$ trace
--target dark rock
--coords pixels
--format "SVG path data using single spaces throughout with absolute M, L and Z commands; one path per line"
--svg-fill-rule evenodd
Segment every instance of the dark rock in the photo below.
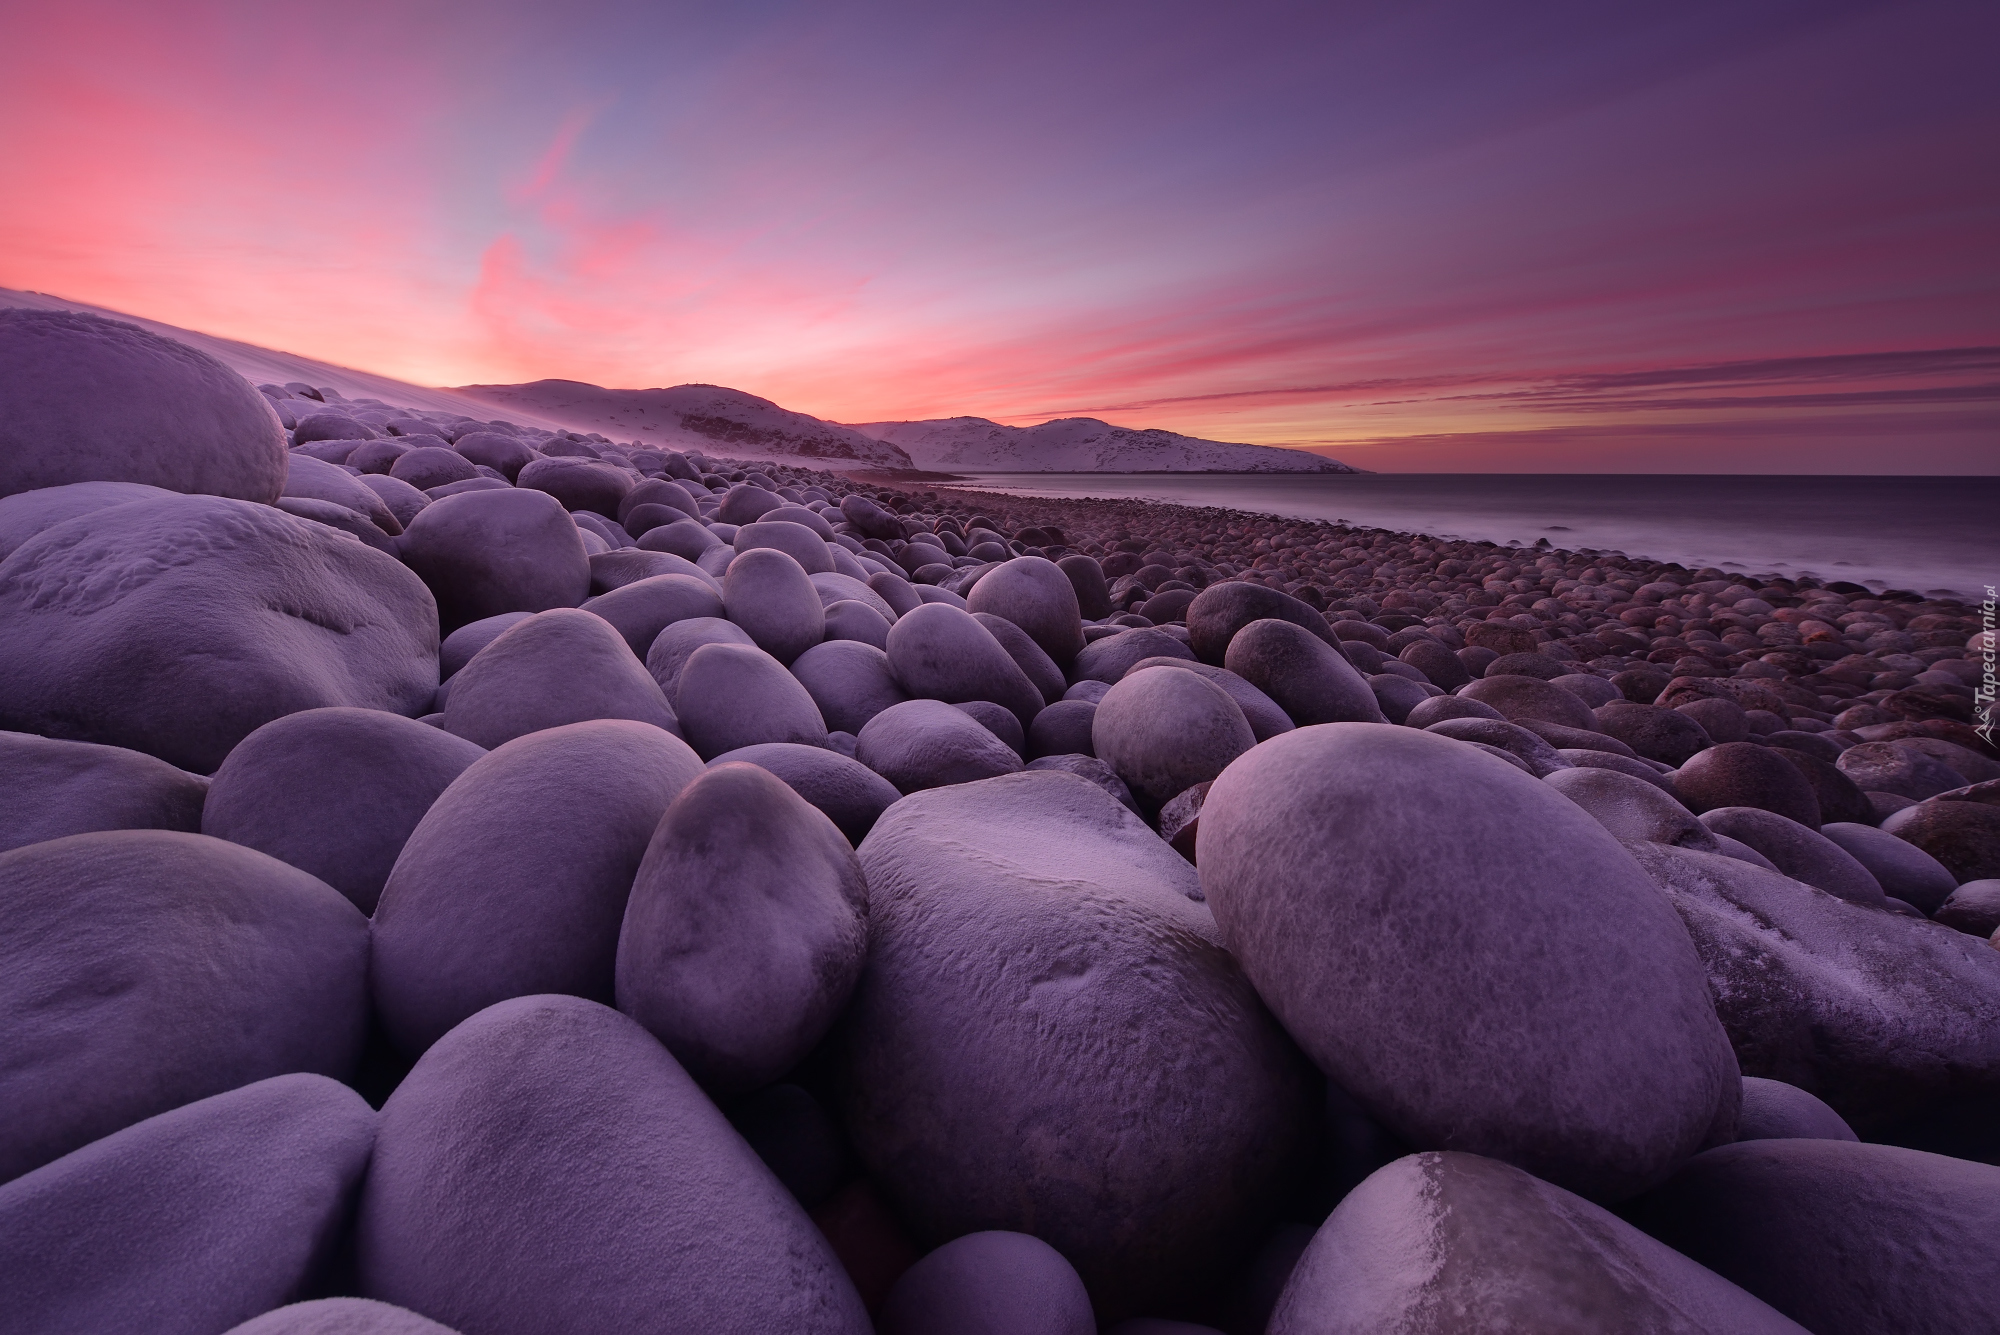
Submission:
M 1345 721 L 1386 722 L 1367 681 L 1350 665 L 1346 658 L 1307 628 L 1285 620 L 1267 619 L 1242 626 L 1230 641 L 1225 666 L 1267 694 L 1298 726 Z
M 1557 757 L 1572 767 L 1606 770 L 1635 777 L 1655 786 L 1672 798 L 1673 790 L 1671 779 L 1644 761 L 1597 749 L 1573 748 L 1556 748 Z
M 1785 875 L 1853 903 L 1882 908 L 1884 892 L 1872 874 L 1839 845 L 1795 821 L 1766 810 L 1742 806 L 1710 808 L 1701 815 L 1701 822 L 1713 832 L 1749 845 Z
M 1095 708 L 1091 729 L 1092 752 L 1119 775 L 1144 806 L 1156 808 L 1194 784 L 1210 780 L 1257 742 L 1240 709 L 1219 686 L 1183 669 L 1163 666 L 1126 673 Z
M 1490 679 L 1503 676 L 1524 676 L 1550 682 L 1568 673 L 1569 669 L 1565 664 L 1542 653 L 1530 651 L 1503 654 L 1487 666 L 1481 679 Z
M 1935 920 L 1958 931 L 1982 938 L 1987 938 L 2000 931 L 2000 879 L 1969 881 L 1956 887 L 1934 913 Z
M 591 566 L 575 524 L 558 500 L 539 491 L 511 489 L 462 493 L 431 503 L 409 525 L 402 540 L 403 559 L 436 596 L 439 620 L 447 631 L 505 612 L 536 612 L 579 605 L 590 592 Z
M 723 600 L 729 619 L 750 634 L 758 646 L 782 664 L 788 664 L 809 648 L 821 642 L 824 635 L 824 606 L 806 571 L 788 554 L 774 549 L 760 548 L 739 555 L 730 564 L 723 581 Z
M 453 442 L 454 448 L 474 464 L 489 467 L 501 473 L 511 482 L 515 481 L 523 468 L 541 457 L 538 452 L 517 437 L 494 431 L 475 431 L 458 436 Z
M 1636 760 L 1636 753 L 1623 742 L 1597 731 L 1573 728 L 1531 717 L 1524 716 L 1514 721 L 1516 725 L 1535 734 L 1560 751 L 1573 749 L 1594 750 Z
M 616 992 L 619 1009 L 651 1031 L 702 1086 L 717 1096 L 743 1093 L 772 1083 L 816 1045 L 845 1004 L 862 967 L 866 946 L 866 888 L 851 845 L 834 823 L 771 773 L 755 764 L 714 764 L 683 789 L 659 820 L 633 884 L 618 942 Z
M 1598 731 L 1593 710 L 1573 693 L 1537 678 L 1514 675 L 1493 676 L 1489 675 L 1464 687 L 1460 697 L 1490 705 L 1511 721 L 1533 719 L 1583 731 Z
M 1292 1036 L 1372 1116 L 1411 1145 L 1483 1152 L 1605 1200 L 1626 1197 L 1661 1180 L 1734 1115 L 1741 1082 L 1687 933 L 1629 854 L 1595 819 L 1547 785 L 1441 737 L 1405 728 L 1351 724 L 1301 729 L 1260 746 L 1217 778 L 1204 805 L 1198 848 L 1202 884 L 1229 946 Z M 1521 969 L 1523 951 L 1566 962 L 1560 971 Z
M 680 677 L 688 660 L 697 649 L 710 644 L 726 644 L 756 648 L 750 636 L 731 622 L 718 618 L 689 618 L 669 625 L 658 634 L 646 655 L 647 670 L 671 703 L 677 695 Z
M 1044 703 L 1054 703 L 1062 698 L 1067 688 L 1063 672 L 1028 634 L 1009 620 L 991 613 L 975 611 L 971 614 L 1002 647 L 1040 693 Z
M 219 767 L 199 818 L 201 833 L 258 851 L 311 874 L 341 892 L 364 913 L 372 913 L 389 874 L 408 837 L 439 795 L 484 752 L 480 746 L 407 718 L 378 711 L 332 708 L 302 711 L 268 723 L 238 744 Z
M 1802 1138 L 1853 1141 L 1859 1139 L 1838 1113 L 1811 1093 L 1780 1081 L 1751 1076 L 1744 1078 L 1743 1106 L 1738 1126 L 1737 1141 Z
M 1502 721 L 1473 718 L 1457 718 L 1430 725 L 1422 731 L 1458 741 L 1473 743 L 1495 748 L 1515 756 L 1521 763 L 1521 767 L 1534 777 L 1541 778 L 1570 766 L 1550 744 L 1537 735 L 1518 725 Z
M 208 781 L 145 754 L 116 747 L 50 739 L 24 733 L 0 732 L 0 852 L 68 835 L 115 829 L 156 829 L 199 832 Z
M 988 630 L 969 613 L 941 604 L 927 604 L 900 618 L 891 629 L 887 653 L 898 682 L 909 695 L 952 703 L 982 699 L 1008 708 L 1026 728 L 1045 703 L 1043 695 Z
M 618 468 L 592 459 L 553 457 L 535 460 L 522 467 L 513 481 L 518 488 L 545 492 L 555 497 L 565 511 L 587 511 L 615 519 L 621 502 L 632 487 L 630 477 Z
M 448 447 L 433 446 L 405 450 L 397 456 L 387 471 L 389 476 L 424 491 L 479 476 L 473 463 L 461 453 Z
M 1605 678 L 1585 673 L 1568 672 L 1552 679 L 1553 683 L 1576 695 L 1594 710 L 1604 705 L 1623 698 L 1622 693 Z
M 895 1281 L 876 1326 L 881 1335 L 932 1335 L 947 1331 L 973 1335 L 1096 1335 L 1097 1326 L 1083 1281 L 1061 1254 L 1040 1239 L 1023 1233 L 992 1230 L 964 1234 L 930 1253 Z
M 1955 1332 L 1991 1327 L 1993 1295 L 2000 1283 L 2000 1168 L 1886 1145 L 1791 1137 L 1725 1145 L 1698 1156 L 1642 1203 L 1635 1221 L 1666 1244 L 1735 1282 L 1818 1335 L 1868 1335 L 1885 1330 Z
M 939 1241 L 988 1227 L 1030 1228 L 1076 1265 L 1104 1322 L 1179 1305 L 1209 1290 L 1251 1247 L 1295 1175 L 1312 1096 L 1304 1066 L 1218 940 L 1206 909 L 1191 901 L 1195 871 L 1138 819 L 1084 780 L 1037 772 L 920 794 L 891 808 L 859 851 L 870 889 L 871 956 L 843 1029 L 842 1083 L 847 1125 L 861 1159 L 923 1240 Z
M 741 527 L 737 531 L 731 545 L 738 555 L 753 550 L 768 549 L 784 552 L 809 574 L 833 573 L 835 566 L 826 543 L 808 527 L 797 523 L 761 520 Z
M 1022 760 L 1027 758 L 1026 732 L 1013 714 L 1000 706 L 987 701 L 966 701 L 951 706 L 964 713 L 979 723 L 1000 740 Z
M 187 1103 L 275 1075 L 304 1071 L 345 1079 L 359 1056 L 366 1022 L 367 922 L 360 912 L 323 882 L 254 851 L 194 834 L 150 830 L 93 832 L 34 844 L 0 855 L 0 901 L 6 905 L 6 930 L 0 934 L 0 1031 L 7 1035 L 6 1062 L 0 1069 L 0 1181 L 14 1179 L 113 1131 Z
M 1268 1327 L 1269 1335 L 1317 1335 L 1321 1332 L 1387 1332 L 1532 1331 L 1548 1335 L 1600 1335 L 1604 1332 L 1670 1332 L 1685 1335 L 1803 1335 L 1802 1329 L 1748 1293 L 1588 1201 L 1500 1162 L 1465 1153 L 1422 1153 L 1401 1159 L 1375 1173 L 1346 1198 L 1316 1233 L 1287 1284 Z
M 1185 612 L 1191 647 L 1196 657 L 1213 665 L 1226 666 L 1226 655 L 1237 633 L 1256 621 L 1274 619 L 1302 627 L 1323 643 L 1331 645 L 1336 639 L 1324 616 L 1303 601 L 1264 586 L 1240 581 L 1224 581 L 1202 590 Z
M 1811 787 L 1823 822 L 1874 822 L 1873 809 L 1865 793 L 1833 763 L 1785 745 L 1773 745 L 1772 749 L 1801 773 Z
M 1504 716 L 1490 705 L 1453 695 L 1434 696 L 1414 706 L 1403 721 L 1405 726 L 1416 728 L 1428 728 L 1437 723 L 1453 719 L 1477 718 L 1505 722 Z
M 1093 784 L 1135 815 L 1142 815 L 1139 804 L 1123 781 L 1102 761 L 1084 754 L 1063 754 L 1035 759 L 1025 767 L 1028 771 L 1041 772 L 1051 771 L 1072 774 Z
M 1152 628 L 1134 628 L 1093 640 L 1078 654 L 1071 668 L 1071 676 L 1078 680 L 1096 680 L 1113 685 L 1140 662 L 1157 658 L 1165 658 L 1191 662 L 1196 661 L 1190 647 L 1165 632 Z
M 1437 698 L 1423 686 L 1397 675 L 1382 674 L 1366 677 L 1367 682 L 1376 699 L 1378 707 L 1389 722 L 1400 725 L 1405 722 L 1411 710 L 1418 704 L 1429 698 Z
M 407 842 L 383 892 L 372 925 L 372 984 L 377 1015 L 397 1048 L 418 1055 L 464 1018 L 501 1000 L 546 991 L 610 1000 L 619 930 L 632 881 L 655 826 L 672 798 L 702 770 L 686 743 L 656 728 L 627 721 L 601 719 L 533 733 L 501 746 L 469 767 L 435 803 Z
M 1961 883 L 1977 880 L 2000 878 L 2000 807 L 1977 802 L 1934 799 L 1896 813 L 1884 826 L 1894 835 L 1921 850 L 1945 867 Z
M 0 1187 L 0 1273 L 7 1275 L 7 1326 L 12 1331 L 118 1335 L 212 1335 L 324 1281 L 369 1158 L 376 1116 L 359 1095 L 320 1075 L 288 1074 L 258 1081 L 139 1121 Z M 269 1317 L 236 1330 L 334 1335 L 327 1327 L 274 1324 Z M 418 1335 L 419 1327 L 347 1326 L 340 1335 Z
M 1715 743 L 1743 742 L 1750 735 L 1746 711 L 1735 701 L 1718 697 L 1693 700 L 1675 707 L 1677 711 L 1696 721 Z
M 850 1157 L 838 1126 L 812 1094 L 796 1084 L 774 1084 L 733 1103 L 728 1113 L 733 1126 L 805 1210 L 813 1210 L 826 1203 L 852 1175 Z
M 1678 767 L 1714 743 L 1693 717 L 1677 710 L 1629 701 L 1612 701 L 1593 710 L 1594 725 L 1597 730 L 1623 743 L 1639 756 Z
M 1758 744 L 1743 742 L 1712 746 L 1682 763 L 1674 776 L 1675 793 L 1684 805 L 1697 814 L 1724 807 L 1752 807 L 1775 813 L 1815 831 L 1822 821 L 1810 781 L 1784 758 Z
M 1020 628 L 1057 667 L 1057 678 L 1083 648 L 1080 605 L 1076 588 L 1064 570 L 1042 557 L 1024 556 L 1008 560 L 981 578 L 967 598 L 967 607 L 974 613 L 988 613 L 1005 619 Z
M 1064 699 L 1045 707 L 1036 717 L 1026 734 L 1027 755 L 1032 758 L 1069 754 L 1094 755 L 1092 733 L 1097 706 L 1095 702 L 1076 699 Z
M 1717 852 L 1717 843 L 1710 830 L 1674 798 L 1652 782 L 1604 768 L 1574 767 L 1544 775 L 1545 781 L 1591 815 L 1619 841 L 1636 840 Z
M 1472 681 L 1472 677 L 1454 652 L 1428 638 L 1412 640 L 1397 654 L 1400 660 L 1418 669 L 1432 683 L 1449 693 Z
M 1940 760 L 1901 742 L 1866 742 L 1843 751 L 1836 763 L 1839 769 L 1862 790 L 1893 793 L 1921 801 L 1964 785 L 1963 777 Z
M 205 352 L 125 323 L 78 312 L 0 309 L 0 400 L 8 405 L 0 429 L 0 497 L 76 483 L 104 481 L 144 484 L 174 492 L 207 494 L 269 504 L 279 496 L 287 470 L 285 433 L 268 401 L 235 372 Z
M 1078 554 L 1062 557 L 1056 564 L 1070 582 L 1077 599 L 1080 618 L 1096 621 L 1108 615 L 1112 609 L 1104 573 L 1096 560 L 1088 556 Z
M 232 1328 L 224 1335 L 457 1335 L 448 1328 L 406 1309 L 362 1298 L 326 1298 L 291 1304 L 268 1312 L 244 1324 Z
M 660 1044 L 629 1018 L 572 996 L 532 996 L 501 1003 L 470 1019 L 427 1052 L 386 1103 L 355 1226 L 357 1286 L 362 1294 L 424 1312 L 461 1330 L 516 1335 L 558 1331 L 637 1331 L 669 1324 L 691 1330 L 734 1332 L 806 1331 L 868 1335 L 868 1317 L 838 1261 L 801 1208 Z

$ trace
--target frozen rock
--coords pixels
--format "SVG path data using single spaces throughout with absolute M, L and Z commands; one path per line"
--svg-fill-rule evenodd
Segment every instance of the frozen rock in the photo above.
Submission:
M 207 494 L 267 504 L 277 499 L 284 483 L 287 455 L 285 433 L 268 401 L 235 372 L 205 352 L 125 323 L 79 312 L 0 309 L 0 399 L 8 406 L 0 426 L 0 496 L 93 481 L 139 483 L 181 493 Z
M 994 636 L 969 613 L 943 604 L 927 604 L 899 618 L 890 632 L 886 655 L 901 687 L 912 696 L 951 703 L 984 699 L 1012 711 L 1025 729 L 1045 703 L 1043 696 Z
M 254 851 L 196 834 L 161 831 L 108 831 L 69 836 L 0 854 L 0 901 L 8 906 L 0 941 L 0 1031 L 7 1034 L 7 1059 L 0 1071 L 0 1180 L 11 1179 L 144 1118 L 273 1075 L 305 1071 L 344 1079 L 359 1057 L 366 1021 L 367 923 L 359 911 L 323 882 Z
M 679 734 L 676 716 L 658 685 L 610 622 L 580 609 L 557 609 L 539 613 L 506 629 L 453 676 L 444 711 L 444 729 L 489 750 L 532 732 L 595 719 L 627 719 Z
M 463 493 L 432 502 L 408 525 L 403 540 L 403 559 L 436 594 L 439 620 L 447 630 L 506 612 L 533 612 L 577 606 L 588 595 L 592 570 L 579 531 L 560 502 L 540 491 L 506 489 Z
M 1621 841 L 1638 840 L 1716 852 L 1717 843 L 1705 824 L 1659 787 L 1642 779 L 1607 769 L 1574 767 L 1545 774 L 1544 781 L 1582 808 Z
M 269 507 L 205 496 L 171 496 L 98 510 L 43 531 L 0 563 L 0 728 L 139 749 L 188 770 L 209 773 L 235 743 L 264 722 L 301 709 L 344 704 L 413 715 L 426 705 L 436 688 L 437 626 L 432 598 L 392 557 Z
M 1061 568 L 1042 557 L 1024 556 L 1008 560 L 983 577 L 967 598 L 968 608 L 975 613 L 988 613 L 1005 619 L 1026 633 L 1059 670 L 1067 667 L 1082 649 L 1081 617 L 1076 588 Z
M 1241 710 L 1222 688 L 1192 672 L 1165 666 L 1126 673 L 1095 708 L 1091 723 L 1092 754 L 1112 767 L 1142 802 L 1156 809 L 1189 787 L 1215 778 L 1229 763 L 1257 743 Z
M 1782 816 L 1752 807 L 1713 808 L 1701 814 L 1701 823 L 1715 833 L 1748 844 L 1785 875 L 1854 903 L 1882 907 L 1884 895 L 1881 886 L 1862 864 L 1840 846 L 1817 832 Z
M 636 658 L 643 660 L 661 631 L 675 622 L 696 618 L 720 619 L 724 615 L 722 599 L 708 582 L 692 575 L 666 574 L 639 580 L 588 600 L 580 609 L 601 617 L 620 633 Z

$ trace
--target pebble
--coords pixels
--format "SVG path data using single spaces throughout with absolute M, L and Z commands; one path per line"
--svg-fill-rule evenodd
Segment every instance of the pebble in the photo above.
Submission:
M 793 676 L 804 686 L 829 728 L 857 735 L 868 721 L 885 709 L 910 699 L 897 679 L 885 649 L 862 641 L 827 641 L 808 650 L 790 665 Z
M 408 1056 L 421 1054 L 455 1025 L 483 1008 L 506 999 L 550 990 L 611 1001 L 617 940 L 629 890 L 653 831 L 672 798 L 701 772 L 701 762 L 683 741 L 657 728 L 623 720 L 598 720 L 551 728 L 507 742 L 475 762 L 444 791 L 411 834 L 388 879 L 370 926 L 371 982 L 377 1016 L 391 1040 Z
M 1067 685 L 1063 672 L 1035 640 L 1012 622 L 994 614 L 973 610 L 972 616 L 1002 647 L 1040 694 L 1044 703 L 1052 703 L 1063 698 Z
M 1091 641 L 1077 654 L 1069 674 L 1075 681 L 1094 680 L 1112 686 L 1138 663 L 1157 658 L 1164 658 L 1192 662 L 1196 661 L 1192 650 L 1174 637 L 1156 628 L 1145 627 L 1128 629 Z
M 1035 718 L 1024 737 L 1029 759 L 1068 754 L 1094 756 L 1093 730 L 1097 704 L 1093 701 L 1081 699 L 1064 699 L 1045 707 Z
M 1042 1240 L 1024 1233 L 990 1230 L 965 1234 L 932 1251 L 894 1283 L 876 1326 L 881 1335 L 932 1335 L 946 1331 L 972 1335 L 1096 1335 L 1098 1328 L 1084 1283 L 1062 1255 Z
M 1423 729 L 1429 734 L 1497 749 L 1516 758 L 1522 769 L 1537 778 L 1571 767 L 1546 740 L 1525 728 L 1505 721 L 1479 718 L 1452 718 Z
M 1542 779 L 1587 812 L 1615 837 L 1716 852 L 1718 843 L 1709 828 L 1654 782 L 1606 768 L 1574 767 L 1545 774 Z
M 1441 736 L 1384 725 L 1306 727 L 1261 746 L 1217 778 L 1204 805 L 1197 847 L 1202 886 L 1228 944 L 1291 1035 L 1368 1113 L 1413 1146 L 1483 1152 L 1592 1197 L 1619 1200 L 1658 1182 L 1700 1147 L 1716 1123 L 1732 1123 L 1741 1084 L 1700 963 L 1679 921 L 1623 847 L 1590 816 L 1549 787 Z M 1566 961 L 1561 972 L 1520 969 L 1522 952 Z
M 1233 581 L 1211 585 L 1197 596 L 1185 611 L 1190 646 L 1197 658 L 1212 665 L 1227 666 L 1226 657 L 1238 633 L 1254 622 L 1273 619 L 1301 627 L 1323 643 L 1334 643 L 1334 635 L 1324 616 L 1306 603 L 1281 592 L 1256 585 Z
M 7 1033 L 7 1059 L 0 1071 L 0 1182 L 10 1181 L 135 1122 L 253 1081 L 299 1071 L 346 1079 L 354 1072 L 366 1027 L 367 919 L 332 887 L 261 853 L 197 834 L 147 830 L 77 834 L 0 853 L 0 899 L 7 912 L 0 938 L 0 1032 Z
M 1367 681 L 1350 665 L 1346 658 L 1307 628 L 1286 620 L 1262 619 L 1241 627 L 1230 641 L 1224 666 L 1264 692 L 1299 726 L 1340 722 L 1387 722 Z

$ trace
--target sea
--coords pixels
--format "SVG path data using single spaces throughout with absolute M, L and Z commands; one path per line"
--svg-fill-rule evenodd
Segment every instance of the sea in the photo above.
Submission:
M 1597 551 L 1734 573 L 1803 577 L 1980 602 L 2000 577 L 2000 477 L 1683 475 L 1375 474 L 1346 475 L 1013 473 L 968 475 L 958 485 L 1027 496 L 1131 498 L 1323 520 L 1464 540 Z

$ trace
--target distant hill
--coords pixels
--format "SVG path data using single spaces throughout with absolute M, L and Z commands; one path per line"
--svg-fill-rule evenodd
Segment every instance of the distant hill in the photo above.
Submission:
M 921 469 L 943 471 L 998 472 L 1150 472 L 1353 473 L 1359 471 L 1339 462 L 1299 450 L 1205 440 L 1164 430 L 1124 428 L 1089 417 L 1056 419 L 1033 427 L 1010 427 L 976 416 L 918 421 L 857 424 L 854 430 L 901 447 Z
M 530 413 L 562 422 L 571 427 L 681 450 L 701 450 L 735 457 L 800 458 L 902 470 L 913 469 L 912 458 L 897 446 L 848 427 L 787 410 L 767 400 L 730 388 L 695 384 L 640 390 L 609 389 L 571 380 L 547 379 L 519 385 L 469 385 L 451 391 L 510 411 Z

